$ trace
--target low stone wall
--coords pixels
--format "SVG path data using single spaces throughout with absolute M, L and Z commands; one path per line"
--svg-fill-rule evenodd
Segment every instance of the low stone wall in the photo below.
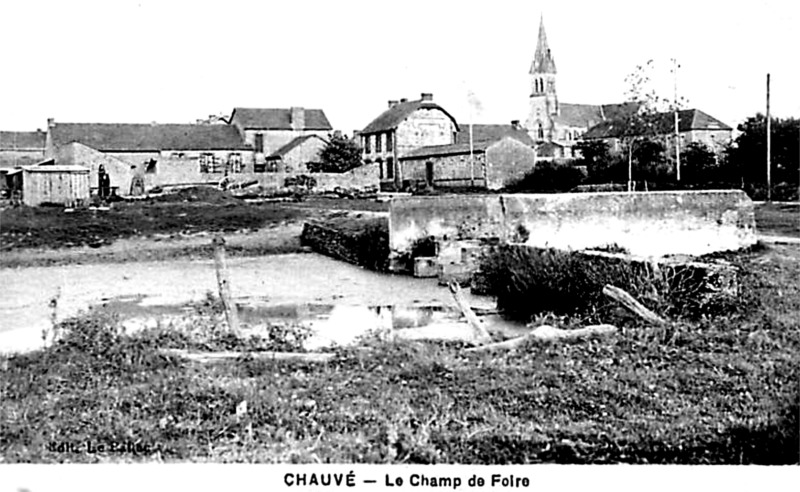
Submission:
M 378 164 L 371 164 L 359 167 L 344 173 L 305 173 L 305 175 L 313 178 L 317 181 L 313 191 L 332 191 L 337 188 L 362 190 L 370 188 L 378 189 L 380 182 Z M 256 174 L 248 174 L 247 178 L 256 179 L 264 189 L 283 189 L 286 178 L 297 177 L 301 173 L 258 173 Z
M 715 252 L 735 250 L 753 245 L 756 241 L 753 203 L 744 192 L 737 190 L 632 193 L 597 193 L 460 195 L 396 198 L 391 201 L 389 226 L 391 258 L 408 257 L 416 242 L 431 237 L 443 244 L 453 241 L 474 240 L 524 244 L 528 246 L 566 250 L 609 249 L 643 257 L 663 257 L 673 255 L 698 256 Z M 409 262 L 392 261 L 400 270 Z
M 376 271 L 386 271 L 388 259 L 388 232 L 385 220 L 373 218 L 365 219 L 346 218 L 339 221 L 333 221 L 329 223 L 311 222 L 305 224 L 301 235 L 301 245 L 310 247 L 314 251 L 322 254 Z

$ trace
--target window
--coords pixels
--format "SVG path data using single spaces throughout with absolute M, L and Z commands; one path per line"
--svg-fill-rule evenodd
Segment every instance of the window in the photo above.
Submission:
M 392 152 L 393 150 L 393 134 L 389 131 L 386 135 L 386 151 L 388 152 Z
M 231 153 L 228 157 L 228 164 L 229 168 L 232 173 L 242 173 L 244 169 L 242 159 L 242 155 L 239 153 Z
M 211 153 L 202 153 L 199 158 L 200 170 L 201 173 L 221 173 L 223 169 L 222 168 L 222 164 L 220 159 Z
M 389 179 L 393 179 L 394 177 L 394 163 L 392 158 L 388 158 L 386 162 L 386 178 Z
M 381 135 L 380 133 L 375 135 L 375 149 L 376 153 L 381 153 L 382 151 L 382 133 Z
M 371 153 L 371 137 L 372 136 L 368 135 L 364 137 L 364 147 L 366 155 Z
M 255 135 L 255 142 L 254 144 L 256 153 L 263 153 L 264 151 L 264 138 L 263 134 L 260 133 Z

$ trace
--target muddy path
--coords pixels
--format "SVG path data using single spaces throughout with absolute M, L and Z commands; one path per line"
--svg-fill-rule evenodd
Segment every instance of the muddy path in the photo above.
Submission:
M 217 288 L 214 265 L 212 259 L 177 259 L 166 261 L 149 261 L 0 269 L 0 280 L 4 295 L 0 300 L 0 352 L 14 352 L 34 349 L 42 345 L 41 331 L 51 326 L 51 299 L 57 299 L 56 318 L 62 320 L 89 308 L 123 297 L 137 297 L 141 306 L 179 305 L 203 300 L 209 292 L 216 293 Z M 454 303 L 447 288 L 438 285 L 436 279 L 417 279 L 405 276 L 380 274 L 312 253 L 294 253 L 252 257 L 229 258 L 228 264 L 233 294 L 236 299 L 243 302 L 250 300 L 271 304 L 322 303 L 352 305 L 449 305 Z M 468 296 L 472 305 L 488 308 L 494 307 L 491 298 Z

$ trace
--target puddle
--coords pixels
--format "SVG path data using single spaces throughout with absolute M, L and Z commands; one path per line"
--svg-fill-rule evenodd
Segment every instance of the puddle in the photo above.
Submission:
M 304 348 L 311 351 L 334 346 L 345 346 L 357 343 L 360 338 L 372 335 L 384 338 L 399 337 L 410 339 L 471 340 L 472 331 L 455 306 L 436 305 L 410 306 L 383 305 L 371 306 L 347 304 L 309 303 L 269 304 L 265 301 L 251 300 L 238 305 L 239 321 L 245 333 L 256 334 L 272 325 L 298 326 L 308 329 L 312 335 L 304 342 Z M 116 314 L 128 333 L 134 333 L 144 328 L 169 327 L 189 333 L 218 321 L 222 322 L 223 316 L 202 308 L 202 304 L 188 305 L 155 305 L 145 302 L 145 296 L 128 296 L 105 300 L 95 309 Z

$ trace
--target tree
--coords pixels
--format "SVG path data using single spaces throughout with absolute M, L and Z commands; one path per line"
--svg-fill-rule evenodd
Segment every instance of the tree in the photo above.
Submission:
M 714 152 L 706 145 L 701 142 L 690 142 L 682 153 L 682 157 L 684 168 L 684 175 L 686 183 L 704 185 L 714 183 L 720 183 L 729 181 L 722 171 L 721 163 Z
M 745 183 L 766 185 L 766 117 L 758 112 L 754 117 L 750 117 L 738 126 L 739 134 L 731 148 L 726 151 L 726 163 L 733 169 L 737 170 Z M 772 118 L 771 125 L 771 148 L 772 178 L 773 184 L 782 183 L 797 184 L 800 171 L 798 167 L 800 148 L 800 119 L 794 118 L 783 119 L 777 118 Z
M 342 173 L 362 165 L 362 152 L 355 140 L 348 138 L 337 132 L 329 136 L 330 140 L 320 153 L 320 162 L 316 163 L 309 163 L 308 167 L 311 172 L 319 172 Z
M 662 142 L 658 142 L 661 150 L 657 152 L 657 147 L 651 144 L 665 136 L 666 117 L 672 112 L 679 110 L 687 102 L 684 98 L 670 100 L 659 95 L 653 85 L 654 60 L 650 59 L 644 65 L 640 65 L 624 79 L 628 87 L 626 91 L 626 100 L 637 110 L 627 112 L 620 121 L 622 129 L 621 141 L 628 156 L 628 177 L 630 189 L 634 176 L 634 160 L 636 161 L 638 170 L 644 171 L 645 177 L 664 176 L 671 173 L 666 169 L 665 148 Z M 635 150 L 640 144 L 647 148 L 641 150 Z M 634 159 L 634 152 L 638 154 L 638 158 Z

